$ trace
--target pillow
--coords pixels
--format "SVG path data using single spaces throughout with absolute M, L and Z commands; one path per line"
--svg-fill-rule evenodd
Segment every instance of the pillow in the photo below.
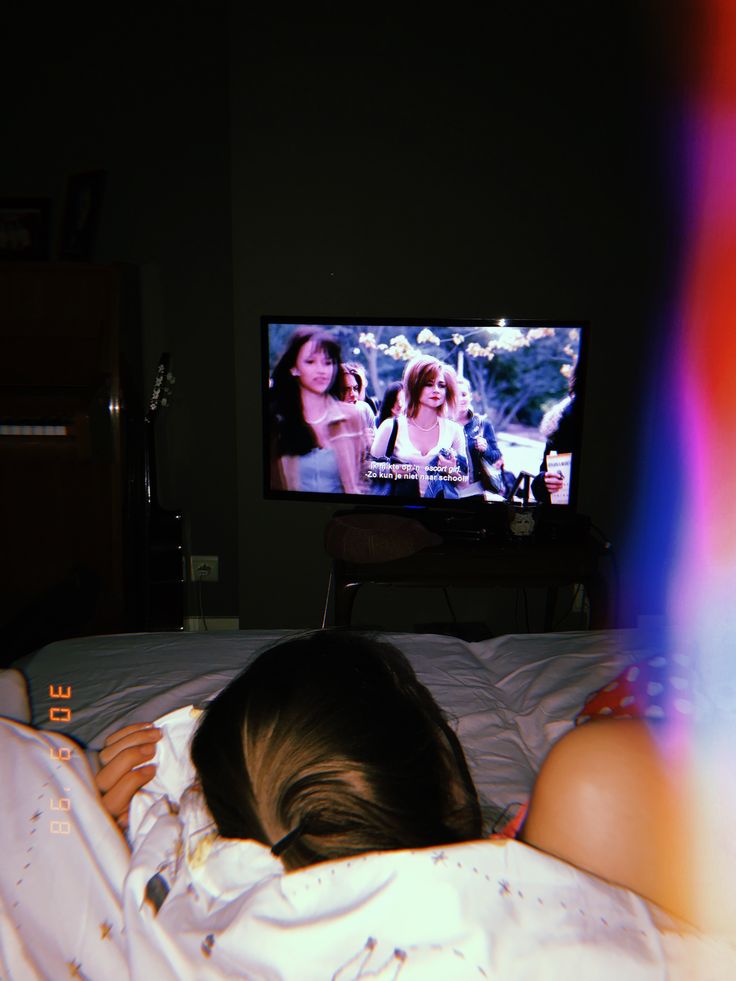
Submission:
M 663 655 L 658 655 L 628 666 L 608 684 L 589 695 L 575 722 L 579 725 L 597 716 L 659 720 L 679 715 L 690 716 L 694 710 L 694 698 L 690 673 L 687 668 L 688 660 L 685 656 L 675 655 L 671 662 Z

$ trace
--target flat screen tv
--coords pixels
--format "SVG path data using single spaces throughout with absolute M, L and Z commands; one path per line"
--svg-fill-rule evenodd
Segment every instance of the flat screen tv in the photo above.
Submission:
M 587 322 L 554 320 L 321 317 L 262 316 L 264 423 L 264 490 L 267 498 L 322 501 L 361 506 L 486 509 L 511 503 L 532 508 L 542 504 L 570 512 L 575 508 L 580 465 L 583 402 L 588 328 Z

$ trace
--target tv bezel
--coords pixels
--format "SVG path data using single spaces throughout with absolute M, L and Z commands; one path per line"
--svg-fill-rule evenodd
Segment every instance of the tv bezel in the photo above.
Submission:
M 359 316 L 351 315 L 335 316 L 280 314 L 263 314 L 260 318 L 262 416 L 262 486 L 264 499 L 302 503 L 325 503 L 344 508 L 376 508 L 393 511 L 433 509 L 441 511 L 468 512 L 477 515 L 496 513 L 499 508 L 524 507 L 536 510 L 545 508 L 560 516 L 576 514 L 578 507 L 582 454 L 585 395 L 590 339 L 591 321 L 578 318 L 472 317 Z M 575 433 L 568 502 L 562 505 L 531 500 L 524 506 L 519 499 L 513 502 L 481 500 L 477 498 L 433 498 L 414 501 L 371 494 L 328 493 L 275 489 L 271 487 L 270 372 L 269 324 L 283 324 L 323 326 L 328 329 L 332 326 L 400 327 L 475 328 L 506 326 L 528 329 L 547 327 L 556 328 L 575 328 L 581 331 L 576 366 L 575 398 L 577 405 L 578 424 Z

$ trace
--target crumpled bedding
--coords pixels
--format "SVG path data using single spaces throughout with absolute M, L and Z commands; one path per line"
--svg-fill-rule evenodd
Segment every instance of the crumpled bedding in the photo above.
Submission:
M 551 745 L 574 725 L 574 720 L 590 692 L 610 681 L 622 668 L 652 651 L 652 637 L 644 630 L 612 630 L 510 635 L 471 644 L 451 636 L 418 634 L 382 634 L 405 653 L 421 681 L 428 687 L 457 730 L 486 811 L 516 806 L 528 798 L 536 773 Z M 204 704 L 264 649 L 286 636 L 288 631 L 242 631 L 209 634 L 181 633 L 118 635 L 67 640 L 51 643 L 21 664 L 29 683 L 34 725 L 68 733 L 96 750 L 108 734 L 134 721 L 151 721 L 184 704 Z M 49 723 L 49 713 L 55 703 L 49 696 L 49 683 L 70 685 L 72 718 Z
M 198 793 L 189 788 L 193 776 L 186 752 L 197 714 L 186 706 L 157 721 L 166 733 L 157 746 L 157 777 L 132 802 L 130 820 L 131 854 L 112 820 L 100 806 L 85 755 L 68 738 L 0 719 L 0 784 L 16 805 L 3 821 L 3 856 L 0 867 L 0 978 L 16 981 L 65 977 L 170 981 L 240 977 L 255 979 L 431 979 L 498 978 L 512 979 L 586 977 L 601 979 L 724 979 L 736 977 L 736 952 L 724 942 L 700 936 L 672 923 L 631 892 L 614 887 L 518 842 L 492 840 L 421 850 L 368 854 L 287 874 L 267 848 L 255 842 L 218 839 Z

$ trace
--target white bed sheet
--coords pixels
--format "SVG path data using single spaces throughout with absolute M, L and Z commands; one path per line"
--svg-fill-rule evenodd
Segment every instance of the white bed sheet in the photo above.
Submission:
M 528 798 L 534 777 L 551 744 L 570 728 L 587 695 L 613 678 L 625 665 L 654 652 L 654 637 L 641 629 L 510 635 L 473 644 L 445 635 L 382 634 L 402 650 L 456 727 L 485 808 L 495 805 L 502 809 Z M 34 725 L 67 733 L 94 749 L 101 747 L 107 734 L 133 721 L 149 721 L 185 704 L 202 704 L 211 698 L 260 651 L 288 634 L 282 631 L 240 631 L 207 634 L 179 633 L 117 635 L 67 640 L 48 645 L 21 664 L 29 683 Z M 71 686 L 69 723 L 49 722 L 49 711 L 61 702 L 49 698 L 49 686 Z
M 656 636 L 643 630 L 611 630 L 537 634 L 516 634 L 473 643 L 442 635 L 416 634 L 382 634 L 401 649 L 455 725 L 486 811 L 507 808 L 528 798 L 536 773 L 550 746 L 571 727 L 588 694 L 612 679 L 624 666 L 656 651 Z M 289 634 L 283 631 L 238 631 L 206 634 L 186 633 L 126 634 L 58 641 L 40 650 L 21 664 L 29 683 L 34 725 L 69 734 L 94 749 L 101 747 L 108 734 L 131 722 L 150 721 L 185 704 L 201 704 L 211 698 L 259 652 Z M 71 686 L 69 723 L 49 722 L 49 711 L 61 702 L 49 698 L 49 686 Z

